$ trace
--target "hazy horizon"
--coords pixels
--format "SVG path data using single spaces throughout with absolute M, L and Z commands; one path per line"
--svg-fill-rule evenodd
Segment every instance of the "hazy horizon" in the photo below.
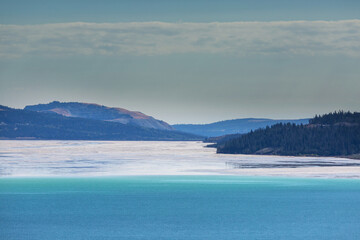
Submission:
M 315 116 L 315 114 L 313 116 L 307 116 L 295 118 L 290 118 L 286 117 L 282 118 L 259 117 L 254 117 L 250 116 L 246 117 L 239 117 L 223 119 L 219 118 L 217 121 L 216 119 L 212 121 L 206 122 L 197 122 L 189 120 L 189 122 L 173 122 L 175 123 L 170 122 L 165 119 L 160 119 L 150 113 L 146 113 L 139 110 L 133 109 L 128 109 L 126 110 L 141 112 L 145 114 L 166 122 L 172 125 L 183 124 L 209 124 L 224 121 L 242 119 L 253 119 L 251 118 L 258 119 L 262 119 L 281 120 L 292 120 L 305 119 L 309 119 Z M 27 105 L 16 107 L 6 106 L 12 108 L 19 109 L 23 109 L 27 106 L 33 104 L 27 104 Z M 46 104 L 58 100 L 53 100 L 53 101 L 41 103 L 36 103 L 32 105 L 42 104 Z M 118 106 L 108 106 L 104 105 L 102 106 L 113 108 L 120 107 Z M 97 104 L 99 103 L 92 102 L 85 102 L 87 103 L 92 104 Z M 84 101 L 79 103 L 85 103 Z M 320 113 L 316 113 L 318 116 L 319 114 Z M 74 101 L 70 101 L 68 102 L 72 102 Z M 335 110 L 333 111 L 337 111 L 339 110 Z
M 339 110 L 360 111 L 360 67 L 360 2 L 351 0 L 339 1 L 292 1 L 274 0 L 232 1 L 199 0 L 189 1 L 162 0 L 144 1 L 82 1 L 20 1 L 0 1 L 0 104 L 16 108 L 54 101 L 95 103 L 111 107 L 119 107 L 134 111 L 139 111 L 172 124 L 185 123 L 209 123 L 223 120 L 245 118 L 298 119 Z

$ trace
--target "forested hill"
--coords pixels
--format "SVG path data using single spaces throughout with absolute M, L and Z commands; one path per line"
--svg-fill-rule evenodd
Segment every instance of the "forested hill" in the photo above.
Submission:
M 201 137 L 190 134 L 175 131 L 161 130 L 130 125 L 114 122 L 90 119 L 71 117 L 66 117 L 58 114 L 47 112 L 40 112 L 8 108 L 0 105 L 0 139 L 47 139 L 58 140 L 171 140 L 201 140 Z
M 313 118 L 309 120 L 309 124 L 313 124 L 332 125 L 346 125 L 350 126 L 355 125 L 360 125 L 360 113 L 358 112 L 350 113 L 352 112 L 347 112 L 339 111 L 341 112 L 336 112 L 327 114 L 320 116 L 317 115 Z
M 340 111 L 319 116 L 310 119 L 309 124 L 305 125 L 285 124 L 280 123 L 264 129 L 256 130 L 225 142 L 217 145 L 217 153 L 246 154 L 262 154 L 293 155 L 336 156 L 346 156 L 360 153 L 360 113 L 356 112 L 353 113 Z

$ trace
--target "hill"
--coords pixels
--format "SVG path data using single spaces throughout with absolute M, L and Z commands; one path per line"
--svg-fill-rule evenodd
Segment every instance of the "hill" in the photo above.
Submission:
M 340 111 L 319 116 L 310 119 L 309 124 L 305 125 L 285 124 L 280 123 L 264 129 L 256 130 L 242 136 L 217 144 L 217 153 L 250 154 L 265 154 L 288 155 L 303 155 L 326 156 L 348 156 L 360 153 L 360 113 L 357 112 L 353 113 Z
M 235 134 L 244 134 L 256 129 L 263 128 L 279 123 L 288 123 L 303 124 L 307 124 L 309 119 L 287 120 L 277 120 L 261 118 L 247 118 L 241 119 L 228 120 L 207 124 L 182 124 L 172 125 L 175 129 L 184 132 L 190 133 L 207 137 L 216 137 L 224 135 Z
M 25 110 L 13 109 L 0 105 L 0 139 L 36 139 L 71 140 L 201 140 L 202 138 L 194 135 L 175 131 L 161 130 L 156 129 L 124 124 L 117 122 L 71 117 L 67 117 L 49 112 L 40 112 Z
M 54 101 L 47 104 L 29 105 L 23 109 L 28 110 L 42 112 L 50 112 L 69 117 L 75 117 L 106 121 L 115 122 L 131 125 L 164 130 L 174 130 L 170 125 L 165 122 L 144 114 L 140 112 L 130 111 L 126 109 L 120 108 L 116 108 L 108 107 L 96 104 L 73 102 L 62 102 Z

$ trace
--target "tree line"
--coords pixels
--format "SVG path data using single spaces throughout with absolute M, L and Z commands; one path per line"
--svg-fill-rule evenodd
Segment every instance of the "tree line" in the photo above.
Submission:
M 316 116 L 306 125 L 284 124 L 276 124 L 270 127 L 259 129 L 222 143 L 217 145 L 217 153 L 248 154 L 257 154 L 296 155 L 334 156 L 342 156 L 356 154 L 360 153 L 360 113 L 354 112 L 355 113 L 340 111 L 332 113 Z

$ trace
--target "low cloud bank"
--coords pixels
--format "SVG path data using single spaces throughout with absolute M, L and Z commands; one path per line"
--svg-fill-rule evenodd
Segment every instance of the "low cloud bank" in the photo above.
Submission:
M 0 25 L 0 56 L 4 58 L 20 57 L 26 55 L 54 56 L 81 55 L 162 55 L 178 53 L 218 53 L 231 54 L 243 56 L 257 54 L 269 55 L 274 54 L 301 55 L 330 55 L 339 54 L 360 57 L 360 20 L 344 20 L 342 21 L 299 21 L 263 22 L 191 23 L 142 22 L 124 23 L 84 23 L 80 22 L 70 23 L 32 25 Z

